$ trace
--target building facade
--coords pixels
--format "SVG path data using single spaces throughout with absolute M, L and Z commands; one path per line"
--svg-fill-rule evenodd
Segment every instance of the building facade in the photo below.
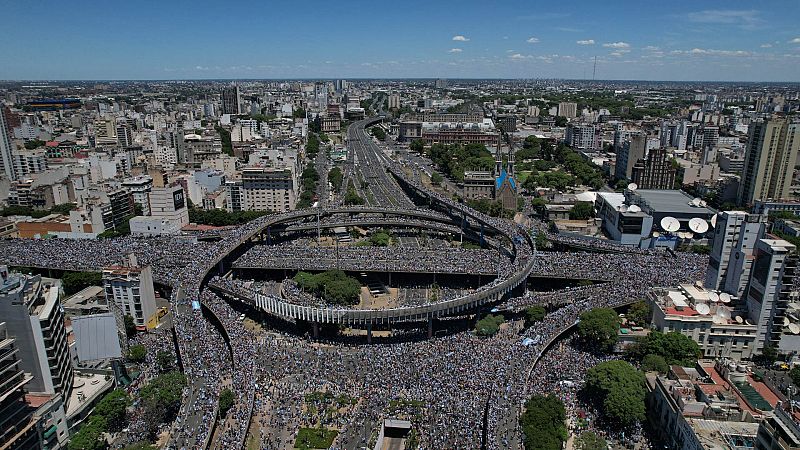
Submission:
M 751 205 L 756 201 L 775 200 L 784 199 L 789 197 L 794 166 L 800 149 L 800 123 L 791 123 L 784 119 L 772 119 L 750 123 L 747 146 L 739 191 L 739 203 L 743 205 Z

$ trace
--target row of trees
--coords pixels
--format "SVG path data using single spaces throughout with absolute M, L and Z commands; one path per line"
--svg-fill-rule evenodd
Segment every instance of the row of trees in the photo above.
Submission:
M 301 174 L 301 179 L 302 191 L 300 197 L 296 206 L 298 209 L 312 207 L 316 193 L 317 183 L 320 177 L 318 172 L 312 163 L 309 163 Z
M 348 183 L 347 189 L 345 194 L 344 203 L 346 205 L 363 205 L 366 201 L 360 196 L 359 196 L 355 189 L 355 187 L 352 178 Z
M 71 295 L 91 286 L 100 286 L 102 283 L 102 274 L 99 272 L 65 272 L 61 278 L 62 285 L 65 295 Z
M 237 225 L 245 223 L 265 215 L 271 214 L 273 212 L 266 210 L 257 211 L 255 210 L 230 212 L 222 209 L 213 209 L 207 210 L 193 207 L 189 209 L 189 219 L 191 223 L 216 226 L 226 226 Z
M 509 219 L 513 218 L 515 211 L 504 208 L 501 202 L 483 198 L 480 199 L 468 199 L 467 204 L 474 209 L 492 217 L 499 217 Z
M 234 156 L 232 144 L 231 133 L 227 129 L 219 125 L 214 128 L 220 136 L 222 147 L 223 153 L 224 153 L 230 156 Z
M 0 216 L 6 217 L 9 216 L 30 216 L 34 218 L 41 218 L 51 214 L 57 214 L 68 215 L 69 212 L 77 208 L 76 204 L 72 203 L 66 203 L 62 204 L 56 205 L 49 209 L 41 210 L 35 209 L 31 207 L 21 206 L 10 206 L 0 209 Z
M 382 127 L 379 126 L 375 126 L 370 129 L 372 135 L 376 137 L 379 141 L 385 141 L 386 139 L 386 134 Z
M 332 184 L 334 191 L 340 191 L 343 181 L 343 174 L 340 168 L 338 166 L 332 168 L 328 173 L 328 181 Z
M 342 270 L 330 270 L 317 274 L 313 274 L 306 272 L 298 272 L 293 279 L 297 283 L 299 287 L 305 291 L 321 297 L 329 304 L 342 305 L 353 305 L 359 302 L 361 286 L 357 279 L 347 276 Z

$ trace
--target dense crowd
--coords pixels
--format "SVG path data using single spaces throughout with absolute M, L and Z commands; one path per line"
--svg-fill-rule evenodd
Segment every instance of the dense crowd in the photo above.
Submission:
M 406 272 L 469 274 L 496 274 L 500 272 L 507 275 L 513 270 L 507 257 L 499 258 L 497 250 L 451 248 L 434 250 L 420 249 L 411 250 L 400 246 L 378 247 L 331 247 L 284 245 L 271 246 L 265 245 L 256 245 L 247 251 L 234 263 L 234 267 L 259 268 L 289 268 L 301 270 L 327 270 L 336 268 L 347 271 Z

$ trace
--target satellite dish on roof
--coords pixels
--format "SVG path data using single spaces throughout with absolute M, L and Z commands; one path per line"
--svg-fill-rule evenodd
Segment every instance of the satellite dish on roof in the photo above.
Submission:
M 666 216 L 660 220 L 660 224 L 663 230 L 670 232 L 676 232 L 680 227 L 680 222 L 675 218 L 670 216 Z
M 793 323 L 789 325 L 789 331 L 793 334 L 800 334 L 800 325 L 796 324 L 797 323 Z
M 711 224 L 711 227 L 714 228 L 716 227 L 717 220 L 718 214 L 716 214 L 712 216 L 710 220 Z
M 742 324 L 744 320 L 743 319 L 742 317 L 737 315 L 735 318 L 735 321 L 740 324 Z
M 693 238 L 693 234 L 690 232 L 686 232 L 682 231 L 677 233 L 678 237 L 684 239 L 691 239 Z
M 701 200 L 699 206 L 702 207 L 707 207 L 707 202 L 705 200 Z
M 637 205 L 632 205 L 628 207 L 628 212 L 634 213 L 637 212 L 641 212 L 641 208 Z
M 788 317 L 784 317 L 783 322 L 783 326 L 787 326 L 791 323 Z
M 721 308 L 717 310 L 716 315 L 722 317 L 727 320 L 731 318 L 731 313 L 729 309 L 723 308 Z
M 701 203 L 702 200 L 700 198 L 696 197 L 690 201 L 690 205 L 695 207 L 699 207 Z
M 629 185 L 628 183 L 627 189 L 631 191 L 634 191 L 638 189 L 638 185 L 635 183 L 630 183 Z
M 696 305 L 696 309 L 699 314 L 704 316 L 709 314 L 710 312 L 710 308 L 708 304 L 702 303 L 700 303 Z
M 726 293 L 722 293 L 719 295 L 721 303 L 730 303 L 732 299 L 730 294 Z
M 718 324 L 726 324 L 727 322 L 728 321 L 724 318 L 718 315 L 714 315 L 712 318 L 713 323 Z
M 660 237 L 661 234 L 659 232 L 655 231 L 652 232 L 652 237 L 656 237 L 654 238 Z
M 689 220 L 689 228 L 695 233 L 699 234 L 703 234 L 708 231 L 709 227 L 707 222 L 701 218 L 696 217 Z
M 708 296 L 710 302 L 715 303 L 719 302 L 720 300 L 719 294 L 715 292 L 710 292 Z

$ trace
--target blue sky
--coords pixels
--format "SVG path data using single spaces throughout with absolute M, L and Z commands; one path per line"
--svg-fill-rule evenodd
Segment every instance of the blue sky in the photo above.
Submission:
M 424 77 L 467 78 L 592 78 L 593 57 L 597 56 L 597 79 L 778 81 L 800 81 L 800 2 L 794 0 L 730 1 L 520 1 L 516 0 L 476 1 L 289 1 L 235 2 L 194 0 L 108 1 L 0 0 L 4 36 L 0 43 L 0 79 L 126 79 Z

